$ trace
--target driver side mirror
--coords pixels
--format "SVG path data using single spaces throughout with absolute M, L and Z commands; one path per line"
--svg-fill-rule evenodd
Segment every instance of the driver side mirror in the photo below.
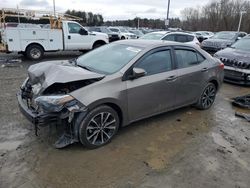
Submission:
M 239 40 L 243 37 L 237 37 L 237 40 Z
M 140 68 L 138 68 L 134 67 L 132 71 L 132 75 L 129 76 L 129 79 L 134 80 L 132 79 L 136 79 L 142 77 L 146 75 L 146 71 L 144 69 Z
M 84 30 L 86 29 L 81 28 L 79 31 L 79 34 L 82 35 L 88 35 L 88 31 Z

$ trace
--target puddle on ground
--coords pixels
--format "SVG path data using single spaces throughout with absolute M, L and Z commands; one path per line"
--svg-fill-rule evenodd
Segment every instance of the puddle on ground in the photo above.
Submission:
M 22 143 L 22 141 L 7 141 L 0 143 L 0 150 L 7 150 L 8 151 L 17 149 L 19 145 L 20 146 Z
M 248 163 L 240 157 L 240 154 L 235 148 L 231 147 L 233 145 L 225 139 L 224 140 L 223 136 L 217 133 L 212 133 L 212 136 L 215 143 L 222 147 L 227 151 L 231 151 L 232 156 L 238 163 L 242 165 L 242 167 L 243 167 L 249 171 L 250 171 L 250 167 Z

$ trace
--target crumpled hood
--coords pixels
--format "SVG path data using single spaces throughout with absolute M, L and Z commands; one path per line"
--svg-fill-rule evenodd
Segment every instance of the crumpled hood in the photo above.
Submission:
M 250 52 L 236 49 L 232 48 L 227 48 L 225 49 L 220 51 L 215 54 L 218 55 L 220 57 L 231 59 L 238 60 L 238 61 L 242 61 L 250 63 Z
M 80 67 L 74 65 L 70 63 L 66 60 L 67 61 L 52 61 L 44 62 L 33 65 L 29 67 L 28 72 L 29 80 L 31 84 L 32 85 L 40 83 L 42 85 L 43 89 L 45 89 L 55 83 L 66 83 L 76 81 L 91 79 L 104 77 L 105 76 L 97 73 L 91 72 Z
M 230 48 L 226 48 L 226 49 L 220 51 L 215 54 L 225 65 L 230 66 L 241 68 L 250 69 L 250 52 L 245 51 L 237 49 Z
M 234 43 L 234 42 L 233 40 L 217 39 L 210 38 L 210 39 L 205 40 L 202 42 L 202 46 L 206 46 L 219 47 L 227 47 L 225 46 L 230 45 Z

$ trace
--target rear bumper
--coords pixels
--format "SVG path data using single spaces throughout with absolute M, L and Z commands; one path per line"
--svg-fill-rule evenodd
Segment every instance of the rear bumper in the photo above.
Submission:
M 57 121 L 58 119 L 58 114 L 56 113 L 43 113 L 43 114 L 35 112 L 35 111 L 31 109 L 27 106 L 22 98 L 20 91 L 18 94 L 17 92 L 17 96 L 19 108 L 21 112 L 29 121 L 35 125 L 41 126 L 45 126 L 49 124 Z

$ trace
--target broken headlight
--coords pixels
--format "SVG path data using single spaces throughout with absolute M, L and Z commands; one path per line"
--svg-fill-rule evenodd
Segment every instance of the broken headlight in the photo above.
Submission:
M 61 111 L 64 107 L 65 104 L 74 100 L 74 98 L 72 96 L 68 95 L 56 95 L 54 96 L 41 96 L 36 98 L 35 101 L 35 102 L 39 108 L 47 112 L 57 112 Z

